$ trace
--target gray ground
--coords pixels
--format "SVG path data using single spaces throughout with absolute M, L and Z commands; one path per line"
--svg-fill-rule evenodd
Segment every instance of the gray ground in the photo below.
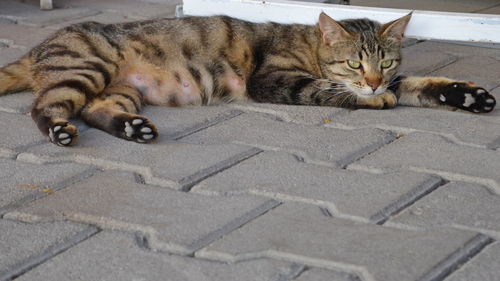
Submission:
M 27 113 L 32 97 L 30 93 L 0 97 L 0 249 L 0 281 L 19 276 L 17 280 L 124 280 L 221 281 L 286 280 L 309 281 L 329 280 L 404 281 L 429 280 L 464 281 L 500 281 L 500 109 L 484 115 L 404 107 L 381 111 L 251 104 L 240 104 L 182 109 L 150 107 L 143 113 L 158 125 L 161 134 L 159 143 L 144 145 L 123 141 L 81 124 L 81 137 L 76 148 L 61 148 L 49 143 L 40 134 Z M 173 15 L 174 3 L 167 5 L 157 1 L 58 1 L 63 8 L 40 13 L 34 1 L 1 0 L 0 5 L 0 65 L 13 61 L 57 28 L 70 23 L 87 20 L 115 22 Z M 432 42 L 409 41 L 405 50 L 404 74 L 437 75 L 476 81 L 500 99 L 500 50 Z M 492 6 L 487 0 L 478 10 Z

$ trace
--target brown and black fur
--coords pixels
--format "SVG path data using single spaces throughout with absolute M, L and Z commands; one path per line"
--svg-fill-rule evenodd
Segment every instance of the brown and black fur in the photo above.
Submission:
M 158 136 L 155 126 L 139 113 L 145 104 L 172 106 L 201 105 L 238 100 L 275 103 L 381 109 L 393 107 L 397 104 L 428 107 L 451 106 L 474 112 L 490 112 L 495 105 L 495 99 L 483 89 L 468 82 L 453 81 L 445 78 L 421 78 L 397 76 L 397 68 L 400 63 L 401 40 L 410 15 L 384 25 L 365 19 L 336 21 L 321 13 L 317 26 L 287 25 L 272 23 L 258 24 L 227 17 L 192 17 L 180 19 L 162 19 L 109 25 L 91 22 L 72 25 L 57 32 L 18 61 L 0 69 L 0 94 L 32 89 L 36 96 L 31 115 L 40 130 L 58 145 L 73 145 L 78 138 L 77 128 L 68 122 L 69 117 L 79 116 L 89 124 L 118 137 L 139 142 L 151 142 Z M 383 69 L 377 66 L 388 57 L 392 63 L 390 67 Z M 355 70 L 347 63 L 354 60 L 363 64 Z

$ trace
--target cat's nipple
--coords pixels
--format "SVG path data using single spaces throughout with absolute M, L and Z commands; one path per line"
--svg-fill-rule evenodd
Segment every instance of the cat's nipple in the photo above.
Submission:
M 185 82 L 181 85 L 183 85 L 183 87 L 187 88 L 191 85 L 187 82 Z

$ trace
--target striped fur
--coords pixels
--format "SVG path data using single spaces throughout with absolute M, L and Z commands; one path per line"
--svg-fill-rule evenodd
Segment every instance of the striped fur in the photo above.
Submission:
M 88 22 L 69 26 L 57 32 L 18 61 L 0 69 L 0 94 L 32 89 L 36 96 L 31 114 L 39 129 L 55 143 L 62 146 L 75 144 L 78 134 L 76 127 L 67 121 L 70 117 L 79 116 L 89 124 L 118 137 L 138 142 L 151 142 L 158 136 L 155 126 L 139 113 L 145 104 L 172 106 L 203 105 L 236 100 L 306 105 L 320 105 L 353 108 L 379 108 L 394 107 L 399 99 L 401 104 L 432 107 L 451 104 L 442 101 L 441 92 L 449 88 L 447 95 L 457 95 L 452 105 L 469 111 L 490 112 L 495 103 L 485 103 L 493 98 L 481 88 L 462 82 L 456 82 L 443 78 L 420 78 L 395 76 L 401 60 L 400 50 L 403 33 L 411 14 L 384 25 L 365 19 L 336 21 L 321 13 L 318 25 L 285 25 L 273 23 L 256 24 L 227 17 L 192 17 L 180 19 L 162 19 L 107 25 L 94 22 Z M 466 108 L 458 105 L 471 103 L 472 99 L 462 102 L 463 94 L 475 90 L 474 102 L 482 98 L 483 103 Z M 451 86 L 460 83 L 460 87 Z

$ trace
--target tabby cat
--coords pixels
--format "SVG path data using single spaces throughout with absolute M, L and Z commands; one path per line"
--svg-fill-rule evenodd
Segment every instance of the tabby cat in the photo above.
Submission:
M 315 105 L 373 109 L 392 108 L 397 104 L 413 106 L 457 108 L 477 113 L 492 111 L 497 101 L 486 90 L 470 82 L 456 81 L 444 78 L 396 76 L 401 60 L 401 42 L 411 14 L 383 25 L 367 19 L 336 21 L 322 13 L 316 26 L 269 23 L 252 23 L 224 16 L 208 17 L 191 17 L 179 19 L 160 19 L 118 24 L 82 23 L 63 28 L 19 60 L 0 69 L 0 94 L 32 89 L 36 96 L 31 115 L 42 133 L 49 136 L 51 142 L 63 146 L 74 145 L 78 136 L 77 128 L 67 120 L 78 115 L 88 124 L 118 137 L 142 143 L 152 142 L 158 135 L 155 125 L 138 113 L 145 104 L 173 106 L 210 104 L 235 100 L 302 105 Z

